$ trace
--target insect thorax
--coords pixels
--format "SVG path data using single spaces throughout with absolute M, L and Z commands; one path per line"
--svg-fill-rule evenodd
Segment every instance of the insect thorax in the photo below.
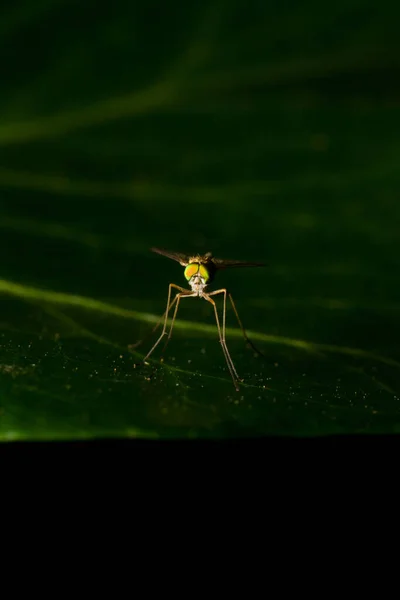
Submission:
M 199 276 L 201 275 L 195 274 L 197 275 L 192 276 L 188 283 L 190 285 L 192 292 L 196 293 L 197 295 L 201 296 L 207 284 L 203 277 Z

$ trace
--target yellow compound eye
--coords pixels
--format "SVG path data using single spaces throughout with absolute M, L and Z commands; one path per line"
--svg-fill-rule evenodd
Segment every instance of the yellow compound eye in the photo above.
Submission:
M 204 265 L 200 265 L 199 272 L 201 277 L 203 278 L 206 283 L 209 278 L 209 273 L 207 269 Z
M 207 269 L 204 265 L 197 263 L 190 263 L 185 269 L 185 273 L 184 271 L 185 278 L 189 281 L 194 275 L 198 274 L 203 278 L 206 283 L 209 278 L 209 273 Z
M 191 263 L 193 264 L 190 264 L 186 267 L 184 272 L 185 278 L 189 281 L 194 275 L 198 273 L 200 264 L 196 263 Z

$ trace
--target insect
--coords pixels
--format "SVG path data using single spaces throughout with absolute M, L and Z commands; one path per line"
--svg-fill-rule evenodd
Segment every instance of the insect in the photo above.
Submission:
M 247 336 L 230 293 L 224 288 L 209 292 L 205 288 L 212 282 L 217 271 L 223 269 L 241 267 L 261 267 L 266 265 L 262 263 L 219 259 L 213 257 L 211 252 L 201 255 L 189 256 L 184 254 L 151 247 L 152 251 L 179 262 L 185 268 L 184 275 L 191 289 L 186 289 L 173 283 L 169 284 L 167 304 L 165 312 L 151 333 L 155 331 L 163 320 L 163 326 L 161 334 L 143 360 L 144 363 L 150 356 L 167 333 L 167 327 L 168 315 L 175 304 L 170 330 L 163 349 L 163 353 L 171 337 L 174 324 L 177 314 L 180 301 L 184 298 L 197 297 L 202 298 L 213 305 L 219 338 L 225 359 L 236 390 L 239 391 L 238 383 L 242 381 L 239 377 L 227 347 L 225 338 L 226 320 L 226 302 L 228 296 L 240 327 L 245 339 L 257 353 L 261 354 Z M 216 304 L 213 297 L 218 295 L 223 295 L 222 328 L 221 326 Z M 172 289 L 179 290 L 171 302 Z

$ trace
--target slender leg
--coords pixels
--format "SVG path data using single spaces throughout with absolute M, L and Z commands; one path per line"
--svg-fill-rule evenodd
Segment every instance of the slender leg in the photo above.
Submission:
M 225 324 L 226 302 L 226 291 L 224 290 L 219 290 L 219 291 L 208 294 L 203 293 L 203 298 L 212 304 L 214 308 L 215 315 L 220 341 L 222 348 L 236 391 L 239 391 L 238 382 L 240 379 L 238 375 L 228 350 L 225 339 Z M 210 295 L 216 295 L 216 293 L 223 293 L 225 291 L 224 300 L 223 325 L 223 329 L 221 334 L 221 329 L 216 304 L 214 300 L 210 298 Z
M 223 309 L 223 316 L 222 335 L 225 345 L 227 357 L 231 365 L 233 371 L 238 379 L 241 380 L 238 376 L 226 344 L 226 297 L 227 293 L 225 289 L 220 289 L 222 290 L 217 290 L 207 294 L 208 296 L 217 295 L 222 293 L 224 294 Z
M 174 324 L 177 314 L 180 300 L 185 297 L 194 297 L 198 295 L 185 290 L 185 291 L 176 295 L 174 300 L 176 300 L 176 304 L 168 336 L 161 353 L 161 356 L 162 356 L 165 350 L 172 335 L 172 332 Z M 163 359 L 161 358 L 161 362 Z M 171 305 L 172 306 L 173 302 Z
M 240 328 L 245 339 L 245 340 L 258 355 L 265 358 L 264 354 L 259 350 L 257 348 L 249 338 L 245 330 L 241 321 L 237 310 L 231 294 L 225 289 L 221 289 L 212 292 L 207 295 L 211 296 L 219 294 L 224 293 L 224 307 L 226 304 L 226 295 L 228 295 Z
M 166 316 L 166 312 L 164 312 L 151 331 L 150 331 L 140 340 L 128 346 L 130 349 L 134 349 L 138 347 L 156 331 Z M 168 313 L 171 310 L 177 299 L 177 294 L 171 303 L 168 309 Z
M 167 305 L 162 332 L 158 339 L 144 358 L 143 361 L 144 363 L 149 357 L 160 342 L 165 334 L 167 325 L 168 315 L 171 308 L 177 299 L 181 294 L 178 293 L 172 302 L 170 303 L 171 292 L 172 288 L 176 289 L 184 294 L 191 293 L 190 291 L 183 288 L 172 283 L 169 286 Z

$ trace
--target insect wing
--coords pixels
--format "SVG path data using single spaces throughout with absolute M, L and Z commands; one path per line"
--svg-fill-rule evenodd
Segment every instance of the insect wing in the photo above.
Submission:
M 181 253 L 166 250 L 152 247 L 151 250 L 152 251 L 161 255 L 165 256 L 178 262 L 183 266 L 187 266 L 189 263 L 189 258 L 188 256 Z
M 265 263 L 251 262 L 229 260 L 212 258 L 212 262 L 217 269 L 233 268 L 250 267 L 263 267 L 267 265 Z

